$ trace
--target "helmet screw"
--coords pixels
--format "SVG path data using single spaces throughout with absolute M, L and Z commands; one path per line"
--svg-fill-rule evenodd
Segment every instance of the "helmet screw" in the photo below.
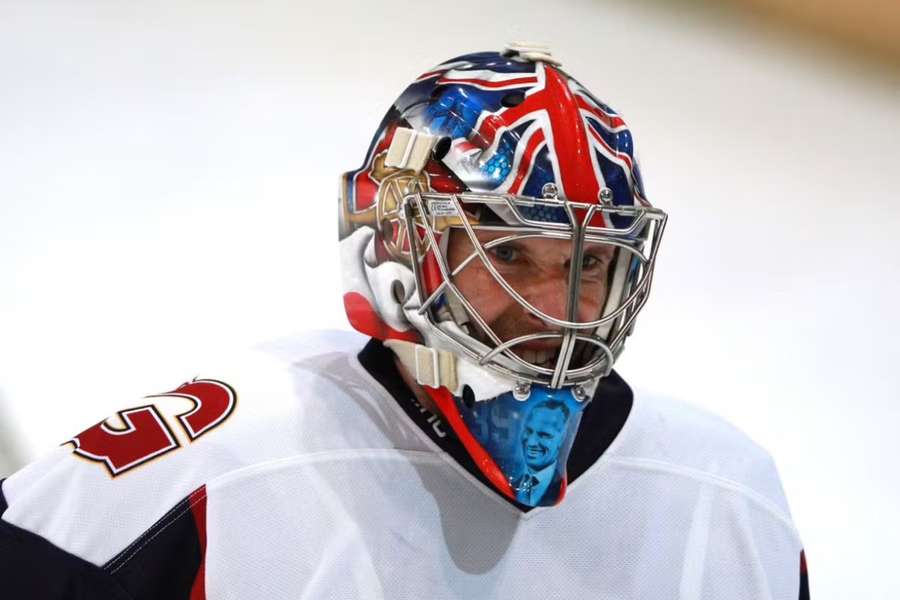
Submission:
M 516 400 L 523 401 L 527 400 L 529 398 L 531 391 L 531 384 L 523 381 L 516 382 L 513 391 L 513 395 Z
M 543 198 L 548 199 L 554 199 L 558 198 L 558 189 L 555 183 L 551 182 L 546 182 L 542 187 L 542 194 Z
M 588 399 L 588 395 L 582 386 L 578 385 L 573 387 L 572 392 L 573 395 L 578 402 L 583 402 Z
M 613 197 L 613 193 L 611 189 L 607 187 L 603 187 L 599 192 L 599 197 L 600 203 L 608 205 L 612 203 Z

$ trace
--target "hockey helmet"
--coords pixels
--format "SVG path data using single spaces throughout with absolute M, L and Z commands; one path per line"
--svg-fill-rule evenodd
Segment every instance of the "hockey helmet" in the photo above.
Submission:
M 452 58 L 419 76 L 389 108 L 371 143 L 362 166 L 341 176 L 340 227 L 345 306 L 350 323 L 362 333 L 385 341 L 431 395 L 488 478 L 508 496 L 530 505 L 559 502 L 563 491 L 526 500 L 513 481 L 528 481 L 527 423 L 540 421 L 561 436 L 553 455 L 562 470 L 583 407 L 599 381 L 610 372 L 649 294 L 655 260 L 667 215 L 646 201 L 630 130 L 621 116 L 567 74 L 544 46 L 512 44 L 502 52 L 480 52 Z M 566 250 L 566 273 L 557 286 L 562 297 L 558 311 L 550 311 L 524 290 L 520 272 L 515 278 L 502 265 L 523 245 Z M 500 331 L 479 309 L 480 301 L 461 285 L 468 271 L 477 269 L 489 276 L 496 291 L 514 302 L 532 325 Z M 478 425 L 486 413 L 484 401 L 519 415 L 510 448 L 495 448 Z M 604 250 L 603 284 L 587 283 L 599 248 Z M 464 248 L 463 256 L 448 257 L 451 248 Z

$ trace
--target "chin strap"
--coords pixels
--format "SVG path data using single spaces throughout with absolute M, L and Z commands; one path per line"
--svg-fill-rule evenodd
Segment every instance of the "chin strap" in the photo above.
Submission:
M 436 388 L 443 387 L 452 393 L 458 389 L 457 366 L 456 355 L 447 351 L 439 350 L 416 343 L 393 339 L 384 341 L 384 345 L 393 351 L 407 370 L 412 374 L 420 385 Z
M 468 387 L 475 401 L 489 400 L 516 388 L 516 383 L 498 375 L 492 374 L 485 368 L 450 351 L 400 339 L 389 339 L 384 341 L 384 345 L 395 353 L 406 370 L 413 375 L 420 385 L 435 388 L 445 388 L 453 395 L 460 396 L 464 388 Z
M 416 380 L 434 402 L 443 417 L 457 436 L 480 470 L 496 489 L 511 499 L 516 499 L 508 480 L 499 466 L 466 426 L 453 398 L 453 394 L 457 387 L 457 360 L 455 354 L 414 343 L 400 340 L 385 340 L 384 345 L 393 351 L 407 370 L 415 376 Z
M 454 353 L 403 340 L 391 339 L 383 342 L 394 354 L 434 403 L 440 415 L 449 426 L 483 475 L 497 491 L 513 501 L 522 502 L 513 486 L 514 478 L 521 474 L 521 469 L 510 471 L 512 467 L 508 460 L 509 448 L 497 450 L 490 440 L 477 437 L 475 432 L 465 420 L 473 415 L 459 400 L 459 388 L 474 382 L 483 371 Z M 516 397 L 514 390 L 494 391 L 485 400 L 491 399 L 502 404 L 497 409 L 502 411 L 511 409 L 516 418 L 527 418 L 534 406 L 553 401 L 559 408 L 562 402 L 568 402 L 570 409 L 565 412 L 567 421 L 571 410 L 583 410 L 584 401 L 578 398 L 573 390 L 552 390 L 541 386 L 533 396 L 530 390 L 525 398 Z M 567 480 L 564 461 L 559 468 L 558 478 L 559 486 L 553 504 L 561 502 L 566 492 Z M 567 449 L 560 460 L 565 461 L 568 453 Z M 491 408 L 487 408 L 485 415 L 489 418 Z
M 435 388 L 425 387 L 424 389 L 435 403 L 444 418 L 472 458 L 478 468 L 496 489 L 512 500 L 516 498 L 509 481 L 498 464 L 477 439 L 466 425 L 463 418 L 458 409 L 451 393 L 445 388 Z

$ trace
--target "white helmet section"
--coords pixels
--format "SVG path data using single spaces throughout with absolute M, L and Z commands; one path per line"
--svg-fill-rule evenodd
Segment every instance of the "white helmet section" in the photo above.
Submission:
M 340 242 L 340 249 L 345 293 L 354 292 L 364 297 L 388 327 L 401 332 L 415 330 L 421 335 L 424 345 L 394 339 L 386 342 L 420 384 L 435 387 L 443 386 L 456 396 L 461 396 L 466 385 L 470 388 L 476 401 L 488 400 L 515 389 L 516 381 L 499 375 L 461 355 L 444 336 L 434 332 L 433 327 L 419 311 L 420 305 L 414 274 L 409 268 L 395 262 L 377 263 L 375 256 L 375 230 L 363 226 Z M 457 337 L 466 336 L 454 322 L 449 321 L 441 323 L 442 328 L 453 330 Z

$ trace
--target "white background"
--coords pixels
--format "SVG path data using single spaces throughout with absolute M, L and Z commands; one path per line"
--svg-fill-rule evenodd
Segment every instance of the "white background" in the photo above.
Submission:
M 900 598 L 895 562 L 900 534 L 898 320 L 900 145 L 900 74 L 875 69 L 744 21 L 606 2 L 465 2 L 323 2 L 3 3 L 0 19 L 0 476 L 141 396 L 171 388 L 199 356 L 312 327 L 344 327 L 336 252 L 337 174 L 358 165 L 383 113 L 409 80 L 440 61 L 467 51 L 497 49 L 516 38 L 547 42 L 571 73 L 630 120 L 651 200 L 671 214 L 652 295 L 619 369 L 632 384 L 706 406 L 736 424 L 774 454 L 807 550 L 814 598 Z

